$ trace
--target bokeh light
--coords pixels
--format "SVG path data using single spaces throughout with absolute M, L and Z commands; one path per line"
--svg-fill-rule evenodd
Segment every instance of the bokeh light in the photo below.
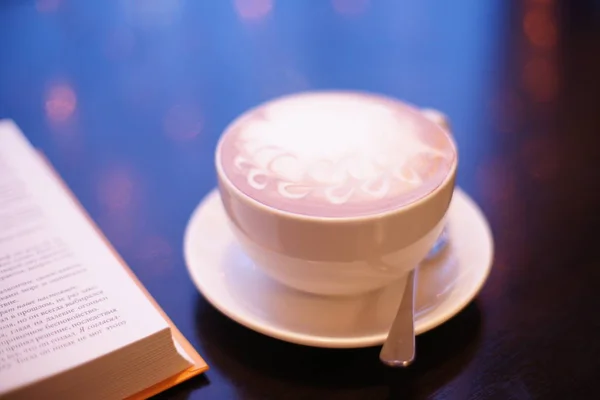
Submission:
M 341 14 L 350 16 L 357 15 L 364 13 L 367 9 L 369 5 L 369 0 L 332 0 L 332 5 L 335 11 Z
M 526 13 L 524 19 L 524 30 L 528 39 L 535 45 L 542 47 L 551 47 L 556 44 L 557 36 L 556 27 L 549 11 L 546 8 L 536 7 Z
M 273 0 L 235 0 L 234 5 L 236 11 L 240 18 L 244 20 L 260 20 L 264 18 L 272 11 L 273 7 Z
M 36 10 L 41 13 L 48 13 L 56 11 L 58 9 L 62 2 L 62 0 L 36 0 Z
M 129 208 L 132 204 L 134 193 L 134 180 L 130 168 L 116 166 L 103 172 L 98 181 L 97 188 L 99 201 L 106 211 L 117 211 Z
M 57 84 L 52 86 L 51 86 L 46 95 L 45 102 L 45 109 L 47 117 L 51 122 L 63 122 L 71 118 L 77 107 L 77 97 L 72 87 L 67 84 Z
M 182 8 L 182 0 L 120 0 L 120 3 L 129 24 L 135 26 L 142 28 L 153 28 L 169 26 L 178 21 L 181 16 Z
M 556 97 L 559 89 L 558 70 L 556 48 L 557 36 L 556 13 L 554 0 L 526 0 L 523 19 L 523 30 L 529 44 L 522 74 L 522 78 L 525 88 L 533 100 L 540 102 L 552 102 Z

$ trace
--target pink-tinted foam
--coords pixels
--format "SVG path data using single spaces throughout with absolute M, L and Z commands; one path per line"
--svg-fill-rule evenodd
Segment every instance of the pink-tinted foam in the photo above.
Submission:
M 367 94 L 324 92 L 287 96 L 262 105 L 242 115 L 224 133 L 218 148 L 218 160 L 227 179 L 240 191 L 264 205 L 295 214 L 328 217 L 352 217 L 382 213 L 410 204 L 434 190 L 446 179 L 457 160 L 454 145 L 447 132 L 410 105 L 388 98 Z

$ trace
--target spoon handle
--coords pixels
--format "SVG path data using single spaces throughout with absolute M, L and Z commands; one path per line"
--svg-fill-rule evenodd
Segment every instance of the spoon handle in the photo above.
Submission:
M 406 285 L 397 314 L 394 320 L 386 340 L 380 352 L 380 360 L 385 364 L 392 367 L 407 367 L 412 363 L 415 357 L 414 311 L 414 300 L 415 270 L 411 270 L 408 275 Z

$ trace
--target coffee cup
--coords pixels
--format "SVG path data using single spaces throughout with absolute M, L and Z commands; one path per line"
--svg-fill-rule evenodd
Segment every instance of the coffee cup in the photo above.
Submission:
M 242 249 L 264 273 L 280 283 L 301 291 L 323 295 L 353 295 L 377 289 L 403 278 L 424 259 L 444 228 L 444 218 L 452 198 L 458 160 L 457 151 L 442 114 L 433 110 L 424 111 L 397 99 L 369 93 L 324 91 L 299 93 L 274 99 L 247 111 L 233 121 L 224 131 L 217 146 L 215 159 L 220 196 L 231 227 Z

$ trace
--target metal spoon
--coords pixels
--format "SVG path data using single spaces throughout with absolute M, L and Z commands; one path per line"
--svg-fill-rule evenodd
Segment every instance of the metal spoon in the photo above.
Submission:
M 414 311 L 414 296 L 416 268 L 408 274 L 405 288 L 398 311 L 386 340 L 380 352 L 380 360 L 385 364 L 392 367 L 407 367 L 414 361 L 415 355 Z M 435 258 L 446 246 L 448 242 L 448 233 L 446 227 L 426 257 L 425 261 Z
M 387 338 L 380 352 L 380 360 L 386 365 L 393 367 L 407 367 L 412 363 L 415 357 L 414 309 L 414 286 L 416 269 L 411 271 L 408 275 L 405 288 L 397 314 L 394 320 Z

